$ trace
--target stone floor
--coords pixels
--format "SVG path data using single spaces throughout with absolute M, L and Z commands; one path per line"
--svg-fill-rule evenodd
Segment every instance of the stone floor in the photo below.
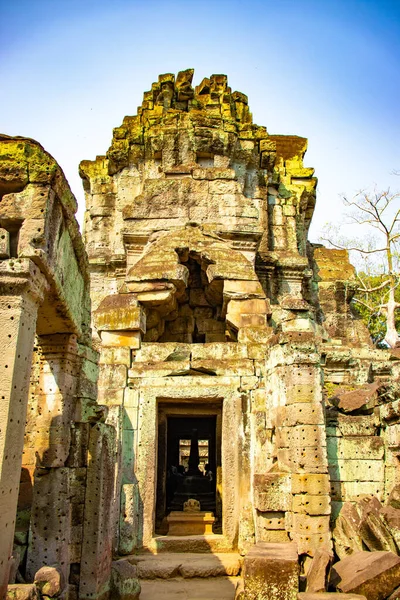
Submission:
M 176 578 L 165 580 L 141 580 L 142 590 L 140 596 L 140 600 L 234 600 L 236 587 L 241 577 L 211 577 L 209 578 L 194 578 L 190 579 Z
M 131 558 L 137 564 L 142 590 L 139 600 L 234 600 L 236 588 L 241 580 L 240 575 L 242 563 L 242 558 L 236 553 L 163 553 L 154 555 L 145 554 Z

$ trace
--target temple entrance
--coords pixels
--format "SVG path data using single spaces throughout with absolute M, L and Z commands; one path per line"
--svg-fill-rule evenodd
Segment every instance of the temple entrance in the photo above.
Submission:
M 182 511 L 184 502 L 190 499 L 198 500 L 202 511 L 212 512 L 216 518 L 214 533 L 221 532 L 222 513 L 221 490 L 222 475 L 221 462 L 221 437 L 222 405 L 201 404 L 181 405 L 160 402 L 158 414 L 158 462 L 157 475 L 156 534 L 164 534 L 168 531 L 166 517 L 172 511 Z

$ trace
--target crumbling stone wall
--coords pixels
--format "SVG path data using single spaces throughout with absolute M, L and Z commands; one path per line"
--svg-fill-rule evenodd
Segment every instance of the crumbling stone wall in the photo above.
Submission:
M 89 531 L 92 543 L 104 544 L 93 522 L 93 512 L 102 500 L 97 491 L 104 464 L 109 463 L 108 477 L 104 485 L 109 491 L 114 467 L 114 439 L 93 470 L 94 458 L 88 462 L 88 450 L 95 456 L 93 448 L 96 439 L 106 439 L 103 410 L 96 404 L 98 357 L 91 344 L 89 281 L 87 259 L 75 217 L 77 205 L 60 168 L 51 156 L 34 140 L 0 136 L 0 222 L 2 243 L 0 268 L 1 312 L 1 376 L 2 396 L 0 416 L 0 597 L 5 597 L 8 582 L 33 581 L 41 567 L 51 566 L 58 580 L 55 592 L 69 598 L 77 597 L 79 584 L 83 590 L 88 585 L 89 575 L 81 568 L 82 548 Z M 102 564 L 107 588 L 110 574 L 111 552 L 107 552 L 106 562 Z
M 398 422 L 397 405 L 399 397 L 398 385 L 400 365 L 398 351 L 373 349 L 369 334 L 362 322 L 353 311 L 351 303 L 355 288 L 355 272 L 348 260 L 347 252 L 317 248 L 314 252 L 314 265 L 319 281 L 319 302 L 325 318 L 324 325 L 330 337 L 322 344 L 324 380 L 324 393 L 326 400 L 326 428 L 329 470 L 331 482 L 332 514 L 334 520 L 346 501 L 356 502 L 365 494 L 373 495 L 381 501 L 386 501 L 393 487 L 398 484 Z
M 336 395 L 396 375 L 397 361 L 388 362 L 387 353 L 372 350 L 367 330 L 352 312 L 350 302 L 355 289 L 354 270 L 343 253 L 308 244 L 307 234 L 315 203 L 315 180 L 313 170 L 302 165 L 308 141 L 300 137 L 269 135 L 265 128 L 253 125 L 246 96 L 229 88 L 225 75 L 214 75 L 192 88 L 192 69 L 176 75 L 162 75 L 145 96 L 136 116 L 128 117 L 116 128 L 107 155 L 80 164 L 86 195 L 85 238 L 89 256 L 95 326 L 101 338 L 100 400 L 110 406 L 123 450 L 119 473 L 122 504 L 119 531 L 115 544 L 123 554 L 143 546 L 154 549 L 165 543 L 155 535 L 155 521 L 158 405 L 170 402 L 187 413 L 189 405 L 219 399 L 223 406 L 237 406 L 233 434 L 239 455 L 226 453 L 217 475 L 224 515 L 220 547 L 246 550 L 255 542 L 296 540 L 300 554 L 313 556 L 318 548 L 331 549 L 331 523 L 343 502 L 368 490 L 387 494 L 397 477 L 397 459 L 388 445 L 393 436 L 375 410 L 347 415 L 331 399 Z M 222 440 L 232 437 L 232 429 L 222 417 Z M 376 405 L 387 401 L 377 391 Z
M 119 541 L 120 552 L 129 552 L 142 545 L 153 548 L 160 542 L 154 534 L 157 454 L 156 441 L 157 405 L 166 398 L 189 410 L 181 398 L 190 396 L 193 403 L 219 397 L 224 407 L 237 406 L 237 424 L 233 435 L 240 459 L 233 452 L 224 456 L 219 481 L 223 510 L 223 546 L 245 550 L 256 541 L 283 541 L 296 538 L 302 551 L 311 553 L 322 544 L 330 548 L 329 518 L 330 512 L 329 482 L 322 396 L 322 372 L 318 342 L 324 334 L 313 298 L 312 272 L 307 254 L 307 233 L 315 202 L 315 180 L 313 170 L 302 166 L 307 140 L 294 136 L 269 135 L 265 128 L 253 124 L 245 94 L 231 91 L 224 76 L 214 75 L 193 89 L 190 69 L 177 75 L 162 75 L 146 94 L 136 116 L 125 118 L 121 127 L 116 128 L 108 154 L 80 163 L 87 201 L 85 238 L 89 256 L 95 324 L 101 339 L 100 399 L 115 410 L 120 406 L 119 439 L 127 440 L 120 468 L 123 504 Z M 232 430 L 223 416 L 222 439 L 232 438 Z M 301 503 L 305 493 L 309 493 L 312 510 Z
M 92 292 L 95 309 L 107 293 L 115 293 L 130 269 L 137 261 L 153 233 L 171 231 L 190 222 L 201 224 L 209 233 L 216 233 L 232 247 L 254 260 L 255 250 L 279 251 L 296 256 L 305 254 L 305 242 L 315 200 L 315 181 L 312 169 L 303 168 L 302 160 L 308 142 L 300 137 L 269 135 L 265 128 L 253 125 L 246 95 L 231 91 L 225 75 L 215 75 L 192 88 L 193 69 L 178 73 L 177 78 L 170 74 L 161 76 L 144 98 L 136 116 L 125 118 L 122 125 L 114 129 L 113 142 L 106 155 L 97 157 L 95 161 L 82 161 L 80 169 L 86 193 L 85 239 L 91 266 Z M 271 253 L 268 261 L 274 266 L 277 257 Z

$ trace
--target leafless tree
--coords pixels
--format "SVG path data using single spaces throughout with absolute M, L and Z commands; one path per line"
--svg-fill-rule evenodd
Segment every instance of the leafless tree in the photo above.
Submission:
M 356 297 L 355 300 L 371 311 L 378 309 L 386 314 L 386 332 L 384 340 L 392 348 L 400 344 L 400 336 L 396 329 L 395 319 L 396 311 L 400 309 L 400 303 L 395 300 L 395 291 L 400 282 L 398 270 L 399 260 L 400 225 L 400 192 L 392 193 L 389 189 L 384 191 L 361 191 L 350 200 L 343 196 L 343 201 L 349 209 L 348 218 L 350 223 L 373 228 L 377 235 L 372 238 L 368 236 L 362 240 L 349 241 L 342 237 L 335 235 L 330 228 L 322 239 L 334 247 L 356 252 L 367 259 L 374 257 L 381 259 L 381 271 L 384 275 L 381 283 L 375 287 L 368 287 L 366 279 L 359 275 L 359 288 L 365 298 L 381 290 L 385 292 L 384 299 L 377 308 L 369 305 L 366 301 Z

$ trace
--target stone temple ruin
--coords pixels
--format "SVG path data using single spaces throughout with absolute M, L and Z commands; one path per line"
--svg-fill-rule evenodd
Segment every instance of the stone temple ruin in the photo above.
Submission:
M 225 75 L 214 75 L 192 87 L 193 69 L 159 76 L 134 115 L 115 128 L 107 155 L 79 164 L 87 201 L 83 241 L 75 218 L 76 202 L 58 164 L 35 140 L 0 136 L 0 351 L 0 597 L 21 600 L 58 597 L 68 600 L 133 599 L 164 598 L 165 585 L 211 585 L 202 596 L 187 592 L 186 598 L 241 598 L 247 600 L 324 600 L 327 588 L 339 598 L 400 599 L 400 352 L 374 349 L 364 324 L 353 314 L 350 302 L 355 290 L 355 274 L 345 251 L 329 250 L 306 240 L 317 194 L 314 170 L 303 165 L 308 140 L 297 136 L 273 135 L 253 123 L 246 95 L 230 90 Z

